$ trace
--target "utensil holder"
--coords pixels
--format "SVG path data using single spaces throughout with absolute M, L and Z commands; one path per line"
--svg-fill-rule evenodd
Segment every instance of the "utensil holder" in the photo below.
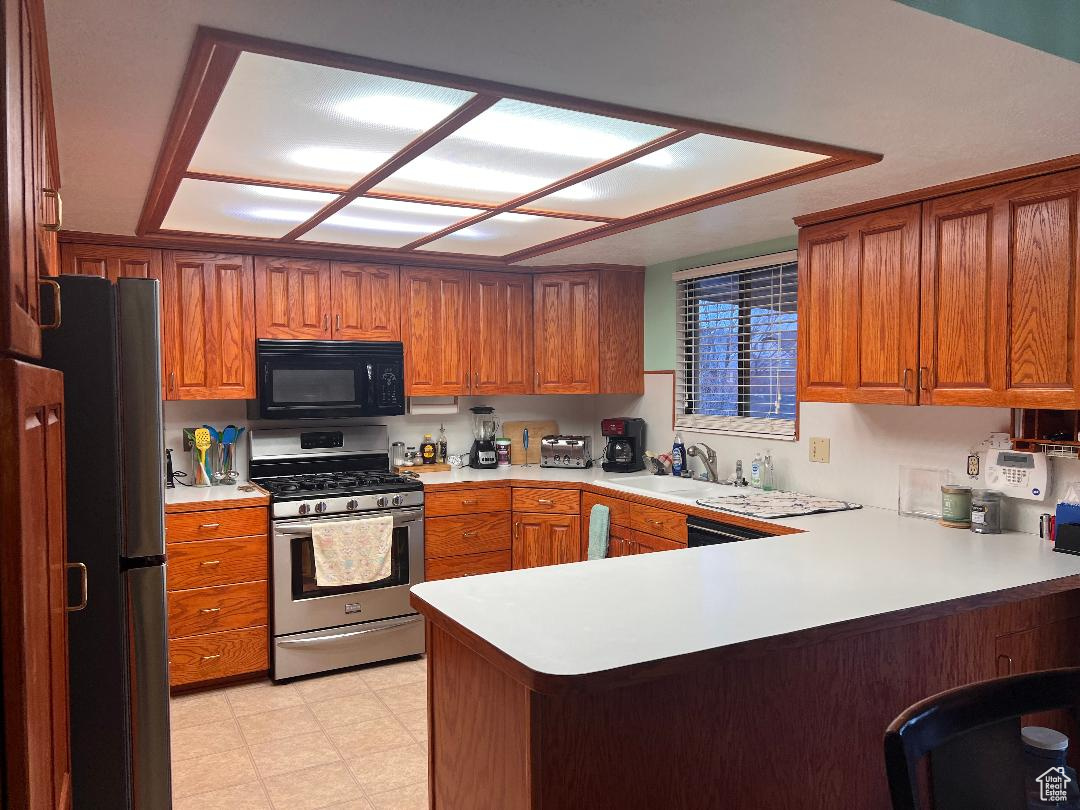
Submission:
M 211 445 L 206 451 L 201 463 L 200 460 L 200 451 L 193 446 L 191 452 L 192 486 L 201 487 L 210 487 L 214 482 L 213 477 L 217 452 L 218 443 L 211 440 Z
M 235 467 L 235 444 L 228 443 L 222 443 L 214 448 L 216 461 L 214 470 L 211 476 L 213 483 L 217 485 L 236 485 L 239 477 L 239 472 Z

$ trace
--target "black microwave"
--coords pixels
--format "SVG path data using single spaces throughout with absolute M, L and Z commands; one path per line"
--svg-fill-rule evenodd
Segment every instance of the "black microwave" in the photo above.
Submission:
M 257 399 L 249 403 L 249 417 L 265 419 L 307 419 L 391 416 L 405 414 L 403 345 L 398 342 L 276 340 L 260 339 L 256 347 L 257 381 Z

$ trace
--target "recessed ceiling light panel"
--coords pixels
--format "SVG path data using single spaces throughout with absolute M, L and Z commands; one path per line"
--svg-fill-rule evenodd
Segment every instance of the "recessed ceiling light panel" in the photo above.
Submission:
M 349 186 L 454 111 L 476 94 L 460 90 L 245 52 L 241 54 L 209 121 L 189 167 L 191 171 L 270 180 Z
M 364 197 L 355 200 L 308 232 L 298 238 L 302 240 L 388 248 L 398 248 L 477 214 L 480 210 L 476 209 Z
M 280 238 L 337 197 L 332 194 L 286 189 L 270 189 L 264 187 L 186 178 L 181 183 L 162 225 L 165 230 L 257 237 Z
M 419 248 L 423 250 L 463 253 L 473 253 L 488 256 L 500 256 L 544 242 L 567 236 L 597 227 L 603 223 L 514 213 L 503 213 L 446 235 Z

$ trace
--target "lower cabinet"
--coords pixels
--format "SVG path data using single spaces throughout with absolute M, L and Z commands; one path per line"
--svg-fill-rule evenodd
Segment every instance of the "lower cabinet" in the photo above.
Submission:
M 580 519 L 579 515 L 514 513 L 513 568 L 518 569 L 580 561 Z
M 167 514 L 166 519 L 170 686 L 181 686 L 262 672 L 268 669 L 268 516 L 265 507 L 248 507 Z
M 427 493 L 425 497 L 425 579 L 429 581 L 511 570 L 511 533 L 510 490 L 506 486 Z

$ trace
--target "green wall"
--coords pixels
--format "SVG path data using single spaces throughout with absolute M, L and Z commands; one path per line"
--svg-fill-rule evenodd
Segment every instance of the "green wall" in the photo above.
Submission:
M 797 236 L 793 234 L 786 237 L 693 256 L 648 266 L 646 272 L 645 297 L 645 371 L 674 370 L 675 360 L 675 285 L 670 276 L 676 271 L 796 249 Z

